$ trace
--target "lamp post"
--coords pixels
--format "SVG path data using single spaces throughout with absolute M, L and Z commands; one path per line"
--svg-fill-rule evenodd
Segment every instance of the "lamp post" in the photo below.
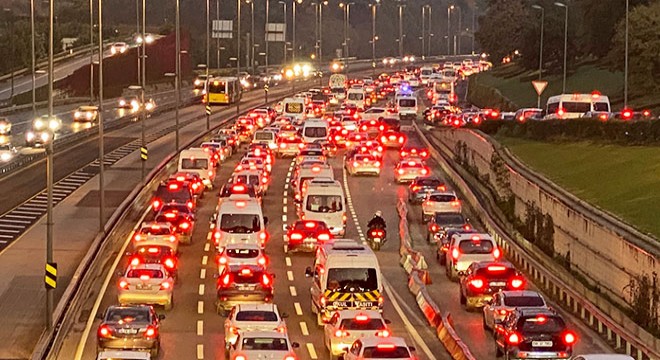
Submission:
M 327 0 L 323 1 L 319 4 L 319 55 L 318 53 L 319 62 L 322 62 L 323 50 L 322 52 L 323 40 L 323 20 L 322 22 L 323 16 L 323 5 L 327 6 L 328 5 L 328 1 Z
M 252 70 L 253 74 L 255 71 L 255 49 L 254 51 L 255 45 L 255 38 L 254 15 L 254 1 L 250 0 L 245 0 L 247 5 L 249 3 L 251 10 L 251 24 L 250 45 L 248 51 L 250 52 L 248 54 L 250 61 L 248 65 Z
M 278 1 L 278 3 L 283 5 L 283 17 L 284 27 L 283 56 L 283 64 L 286 64 L 287 60 L 287 46 L 286 42 L 287 22 L 287 3 L 284 1 Z
M 269 74 L 269 42 L 267 38 L 267 28 L 269 21 L 269 10 L 270 4 L 269 0 L 266 0 L 265 5 L 265 20 L 264 31 L 265 53 L 264 58 L 266 70 L 266 74 Z
M 146 149 L 146 115 L 145 108 L 146 110 L 145 101 L 146 75 L 146 58 L 147 60 L 146 49 L 147 40 L 146 31 L 146 0 L 142 0 L 142 14 L 141 21 L 142 19 L 141 40 L 142 38 L 141 47 L 141 67 L 140 98 L 141 106 L 140 110 L 141 126 L 141 147 Z M 145 166 L 146 161 L 141 161 L 141 176 L 143 183 L 145 180 Z
M 175 74 L 174 78 L 175 82 L 175 151 L 179 151 L 179 118 L 180 96 L 181 59 L 180 23 L 180 0 L 176 0 L 175 27 Z M 207 25 L 207 62 L 208 60 L 208 27 Z M 209 128 L 209 119 L 207 115 L 207 131 Z M 206 66 L 207 70 L 207 80 L 208 78 L 208 66 Z
M 47 230 L 46 239 L 46 260 L 47 264 L 53 263 L 53 167 L 54 163 L 53 154 L 53 136 L 51 136 L 46 147 L 47 161 L 47 217 L 46 226 Z M 54 50 L 54 1 L 50 0 L 49 5 L 48 66 L 48 118 L 50 123 L 54 116 L 53 100 L 54 70 L 53 54 Z M 54 298 L 53 289 L 48 288 L 46 296 L 47 300 L 46 308 L 47 318 L 46 322 L 48 329 L 52 329 L 53 323 Z
M 90 27 L 90 33 L 89 31 L 90 39 L 90 59 L 89 57 L 90 65 L 90 103 L 94 102 L 94 59 L 93 61 L 94 53 L 94 42 L 93 40 L 94 36 L 93 5 L 93 0 L 89 0 L 89 5 Z M 101 37 L 98 39 L 101 41 Z M 102 52 L 101 55 L 102 57 Z M 100 62 L 99 65 L 100 67 Z
M 456 7 L 453 5 L 451 5 L 447 7 L 447 55 L 451 55 L 451 11 Z
M 33 117 L 36 117 L 36 57 L 35 34 L 35 11 L 34 0 L 30 0 L 30 9 L 31 43 L 31 77 L 32 85 L 31 89 L 32 99 L 32 107 Z
M 629 49 L 629 0 L 626 0 L 625 17 L 625 48 L 624 53 L 625 51 L 624 68 L 624 109 L 628 108 L 627 104 L 628 102 L 628 83 Z
M 567 47 L 568 25 L 568 8 L 567 4 L 559 2 L 555 2 L 554 5 L 565 8 L 564 41 L 564 48 L 563 71 L 563 88 L 562 93 L 566 93 L 566 84 L 567 62 Z
M 458 35 L 454 45 L 454 55 L 460 54 L 461 52 L 461 47 L 462 27 L 462 8 L 456 4 L 456 8 L 458 12 Z
M 476 22 L 476 15 L 478 7 L 475 5 L 473 9 L 472 16 L 472 30 L 471 49 L 471 54 L 473 54 L 474 56 L 475 50 L 475 42 Z
M 296 4 L 301 4 L 303 0 L 293 0 L 292 17 L 292 60 L 295 61 L 296 55 Z
M 428 34 L 427 47 L 426 45 L 427 56 L 431 56 L 432 42 L 432 35 L 433 37 L 432 28 L 433 30 L 432 23 L 432 5 L 428 5 L 428 28 L 427 32 Z
M 99 61 L 98 76 L 99 80 L 98 97 L 99 101 L 97 109 L 99 140 L 99 222 L 99 233 L 105 233 L 105 207 L 104 178 L 104 132 L 103 109 L 103 101 L 104 99 L 103 86 L 103 23 L 102 0 L 98 0 L 98 43 Z M 90 0 L 90 14 L 92 9 L 92 0 Z M 90 69 L 93 69 L 93 61 L 90 65 Z M 93 91 L 91 94 L 91 99 L 93 102 Z M 90 37 L 90 42 L 93 42 L 93 37 Z
M 207 80 L 209 77 L 210 55 L 210 43 L 211 39 L 210 34 L 210 0 L 206 0 L 206 70 L 205 74 Z M 177 0 L 177 20 L 179 17 L 180 7 Z M 181 24 L 177 25 L 177 30 L 180 31 L 179 26 Z M 179 69 L 177 69 L 177 73 L 179 73 Z M 177 91 L 177 98 L 179 95 Z M 179 43 L 180 45 L 180 38 Z M 178 146 L 177 149 L 178 151 Z
M 241 47 L 241 1 L 243 0 L 237 0 L 237 44 L 236 67 L 236 76 L 239 77 L 240 75 L 240 69 Z M 237 107 L 237 114 L 238 112 L 238 105 Z
M 421 35 L 419 38 L 421 41 L 421 57 L 424 58 L 425 56 L 425 32 L 426 12 L 426 5 L 422 5 L 422 18 Z
M 216 65 L 219 70 L 221 67 L 221 59 L 220 54 L 221 56 L 221 50 L 225 50 L 220 46 L 220 38 L 216 38 L 216 53 L 217 51 L 216 58 Z M 216 0 L 216 20 L 220 20 L 220 0 Z M 207 63 L 207 69 L 211 65 Z
M 11 83 L 10 104 L 13 104 L 14 90 L 14 58 L 15 48 L 14 50 L 15 45 L 14 38 L 16 36 L 11 36 L 10 45 L 11 53 L 10 57 Z M 9 33 L 12 34 L 14 33 L 14 16 L 13 12 L 11 8 L 5 8 L 4 11 L 9 19 Z
M 399 57 L 403 57 L 404 48 L 403 41 L 403 9 L 405 5 L 400 3 L 396 6 L 398 6 L 399 13 L 398 11 L 399 23 Z
M 372 74 L 375 75 L 376 67 L 376 43 L 377 39 L 376 32 L 376 21 L 377 11 L 376 7 L 380 4 L 380 0 L 375 0 L 375 2 L 370 4 L 372 12 L 372 34 L 371 38 L 372 52 Z

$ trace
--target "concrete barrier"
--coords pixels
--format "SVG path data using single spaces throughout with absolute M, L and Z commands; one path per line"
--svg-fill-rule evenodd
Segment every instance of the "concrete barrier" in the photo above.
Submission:
M 592 329 L 613 344 L 614 348 L 631 356 L 638 360 L 660 359 L 660 340 L 647 332 L 636 324 L 622 311 L 586 287 L 565 270 L 519 235 L 512 237 L 508 234 L 509 231 L 494 218 L 491 206 L 476 195 L 472 189 L 455 168 L 450 154 L 451 150 L 444 148 L 446 157 L 437 149 L 439 145 L 430 142 L 415 123 L 415 130 L 428 148 L 432 156 L 454 183 L 465 199 L 474 210 L 476 215 L 503 250 L 508 259 L 529 276 L 545 293 L 554 298 L 566 309 Z M 487 144 L 483 144 L 479 151 L 487 151 Z
M 439 319 L 438 325 L 436 329 L 436 334 L 454 360 L 468 360 L 475 359 L 468 347 L 460 338 L 453 327 L 451 319 L 451 315 L 447 313 Z

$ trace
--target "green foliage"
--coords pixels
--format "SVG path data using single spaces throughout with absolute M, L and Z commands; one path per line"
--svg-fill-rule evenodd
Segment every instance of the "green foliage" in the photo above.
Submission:
M 554 223 L 551 215 L 547 214 L 544 215 L 540 209 L 532 202 L 527 202 L 526 205 L 525 218 L 523 223 L 519 224 L 518 230 L 524 238 L 528 240 L 540 248 L 544 252 L 551 257 L 554 256 Z
M 632 310 L 631 317 L 634 322 L 648 330 L 656 336 L 660 335 L 660 319 L 658 314 L 660 314 L 660 292 L 657 281 L 657 275 L 654 271 L 651 276 L 645 274 L 639 277 L 631 278 L 630 282 L 628 286 L 628 291 L 632 301 Z
M 480 107 L 490 107 L 500 109 L 503 111 L 514 111 L 519 107 L 510 101 L 501 94 L 500 91 L 494 88 L 480 83 L 477 76 L 470 76 L 469 81 L 468 102 Z
M 502 58 L 518 49 L 525 34 L 524 29 L 529 26 L 529 15 L 528 4 L 523 0 L 489 0 L 486 12 L 479 19 L 480 28 L 475 35 L 477 40 L 481 46 L 482 50 L 489 54 L 494 63 L 499 62 Z

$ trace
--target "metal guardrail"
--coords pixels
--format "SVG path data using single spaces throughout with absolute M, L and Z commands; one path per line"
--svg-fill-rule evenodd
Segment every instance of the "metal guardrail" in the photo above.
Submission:
M 552 296 L 572 314 L 610 342 L 614 344 L 616 350 L 624 352 L 638 360 L 655 360 L 660 359 L 660 352 L 658 348 L 659 339 L 655 338 L 651 343 L 644 342 L 637 336 L 644 331 L 639 327 L 630 329 L 630 324 L 637 326 L 630 321 L 627 327 L 617 323 L 594 304 L 582 296 L 569 284 L 558 276 L 552 273 L 537 259 L 546 257 L 542 254 L 532 253 L 534 249 L 529 249 L 522 246 L 515 239 L 508 235 L 506 230 L 496 222 L 485 206 L 475 194 L 470 186 L 455 169 L 451 159 L 442 155 L 438 149 L 449 151 L 429 141 L 419 127 L 414 123 L 415 130 L 436 161 L 448 175 L 464 195 L 479 219 L 494 238 L 510 260 L 527 273 L 544 292 Z M 621 319 L 626 317 L 621 312 Z

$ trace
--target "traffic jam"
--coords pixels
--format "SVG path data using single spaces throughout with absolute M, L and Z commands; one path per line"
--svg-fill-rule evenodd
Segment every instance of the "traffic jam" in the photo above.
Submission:
M 377 200 L 359 217 L 370 220 L 361 224 L 351 202 L 347 179 L 386 177 L 398 189 L 395 196 L 406 197 L 410 212 L 421 214 L 420 221 L 428 243 L 435 247 L 437 262 L 428 265 L 444 269 L 466 311 L 483 313 L 483 331 L 490 333 L 495 356 L 510 359 L 570 359 L 578 339 L 577 331 L 537 292 L 531 289 L 526 277 L 504 258 L 492 236 L 470 222 L 462 201 L 431 164 L 430 153 L 407 128 L 423 111 L 427 121 L 458 106 L 455 89 L 464 72 L 477 71 L 481 65 L 468 61 L 431 66 L 409 67 L 394 74 L 355 78 L 332 74 L 328 87 L 308 89 L 269 107 L 255 108 L 216 132 L 198 146 L 181 151 L 175 169 L 154 191 L 148 211 L 135 229 L 108 291 L 114 297 L 98 314 L 95 343 L 97 359 L 195 358 L 176 355 L 164 336 L 170 318 L 175 318 L 179 307 L 195 307 L 184 285 L 198 270 L 189 259 L 204 248 L 202 265 L 210 264 L 212 272 L 203 267 L 200 279 L 212 279 L 216 288 L 199 287 L 199 296 L 213 294 L 212 310 L 217 318 L 215 345 L 215 357 L 236 360 L 269 359 L 433 359 L 422 339 L 410 336 L 408 327 L 400 326 L 402 314 L 394 312 L 379 259 L 382 246 L 398 250 L 398 222 L 387 224 Z M 293 341 L 290 332 L 298 326 L 284 310 L 297 300 L 315 319 L 303 332 L 319 334 L 324 349 Z M 294 273 L 280 270 L 284 263 L 304 270 L 304 292 L 286 288 Z M 424 111 L 423 96 L 430 96 L 434 104 Z M 278 211 L 279 199 L 283 199 L 283 213 Z M 452 119 L 438 126 L 452 126 Z M 296 302 L 296 315 L 303 313 Z

